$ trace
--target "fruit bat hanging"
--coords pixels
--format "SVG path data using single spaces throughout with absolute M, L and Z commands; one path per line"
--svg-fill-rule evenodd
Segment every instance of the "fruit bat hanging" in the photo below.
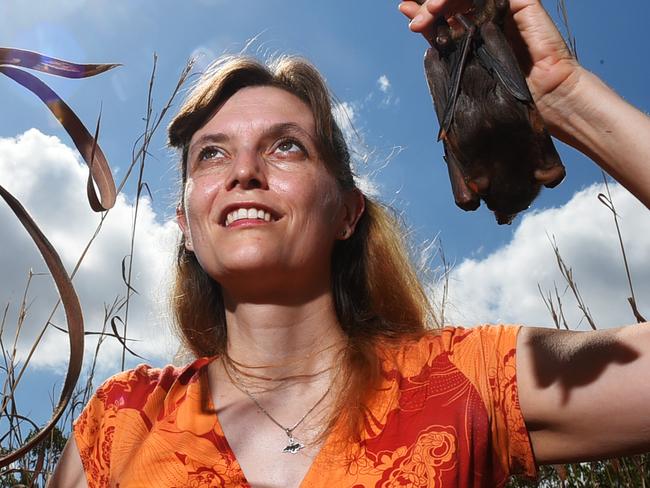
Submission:
M 429 40 L 431 47 L 427 50 L 424 62 L 426 75 L 440 126 L 438 140 L 443 140 L 446 163 L 456 204 L 465 211 L 478 209 L 481 198 L 494 213 L 499 224 L 509 224 L 518 213 L 528 208 L 539 192 L 542 185 L 550 188 L 559 184 L 565 176 L 565 170 L 531 95 L 513 52 L 503 33 L 504 20 L 509 11 L 509 0 L 475 0 L 471 18 L 460 13 L 453 16 L 458 25 L 452 29 L 445 18 L 438 18 L 435 22 Z

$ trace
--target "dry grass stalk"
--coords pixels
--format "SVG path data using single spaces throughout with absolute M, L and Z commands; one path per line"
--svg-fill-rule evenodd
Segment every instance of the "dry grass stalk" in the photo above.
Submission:
M 557 305 L 553 302 L 553 296 L 549 290 L 546 296 L 538 282 L 538 290 L 542 299 L 548 310 L 557 329 L 561 329 L 562 327 L 566 330 L 570 330 L 564 314 L 562 303 L 557 286 L 554 281 L 554 288 L 555 298 Z
M 589 309 L 582 297 L 579 291 L 578 286 L 574 278 L 572 268 L 565 263 L 561 255 L 557 244 L 554 237 L 550 239 L 550 240 L 556 259 L 557 264 L 561 274 L 567 284 L 568 289 L 571 291 L 577 303 L 578 307 L 589 324 L 592 330 L 597 330 L 597 327 Z
M 599 193 L 598 198 L 599 200 L 612 214 L 616 229 L 621 251 L 624 267 L 630 292 L 630 296 L 627 300 L 632 310 L 634 316 L 638 323 L 646 322 L 646 320 L 641 314 L 638 309 L 630 270 L 619 224 L 619 217 L 614 204 L 609 187 L 607 175 L 603 171 L 602 174 L 607 194 Z

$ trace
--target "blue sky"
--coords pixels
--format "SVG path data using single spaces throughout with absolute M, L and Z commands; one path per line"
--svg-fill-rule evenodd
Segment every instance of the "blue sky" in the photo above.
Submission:
M 204 64 L 213 55 L 241 50 L 255 35 L 250 52 L 263 54 L 288 52 L 307 56 L 322 70 L 338 98 L 355 106 L 357 128 L 381 161 L 396 146 L 404 150 L 391 160 L 378 179 L 385 197 L 396 198 L 395 205 L 407 210 L 409 221 L 423 238 L 442 233 L 449 257 L 460 258 L 482 246 L 487 251 L 508 241 L 514 229 L 494 226 L 488 211 L 464 214 L 454 207 L 439 144 L 435 143 L 436 125 L 421 67 L 425 41 L 407 31 L 406 22 L 396 8 L 398 2 L 312 2 L 302 7 L 287 1 L 250 1 L 237 3 L 214 0 L 189 0 L 185 2 L 159 1 L 119 2 L 72 0 L 51 3 L 40 12 L 24 2 L 12 0 L 4 5 L 0 24 L 2 45 L 23 47 L 78 61 L 123 63 L 123 67 L 92 80 L 72 81 L 46 77 L 91 126 L 103 103 L 103 146 L 114 168 L 123 168 L 130 157 L 131 145 L 141 131 L 148 77 L 154 51 L 159 57 L 157 84 L 158 104 L 170 90 L 184 62 L 192 53 L 205 53 L 199 64 Z M 648 67 L 643 61 L 650 7 L 644 0 L 631 1 L 624 9 L 612 9 L 606 1 L 569 1 L 569 11 L 581 61 L 642 110 L 650 110 L 650 96 L 647 91 Z M 0 135 L 12 136 L 34 126 L 68 141 L 39 101 L 9 80 L 2 81 L 4 116 L 0 122 Z M 576 190 L 600 178 L 596 169 L 572 151 L 563 151 L 570 175 L 560 188 L 544 193 L 534 206 L 538 208 L 564 203 Z M 161 137 L 152 146 L 159 161 L 148 166 L 147 182 L 158 191 L 153 205 L 167 216 L 169 212 L 170 160 Z M 386 104 L 376 82 L 383 74 L 390 82 L 391 100 Z M 555 14 L 555 2 L 546 2 L 549 9 Z
M 583 294 L 605 327 L 632 321 L 625 304 L 626 290 L 610 216 L 596 200 L 601 174 L 594 164 L 575 151 L 557 143 L 569 175 L 557 189 L 543 192 L 529 212 L 509 226 L 498 226 L 486 208 L 467 214 L 454 206 L 440 144 L 436 143 L 437 126 L 421 65 L 426 42 L 410 32 L 394 1 L 302 2 L 251 0 L 242 3 L 219 0 L 154 1 L 62 0 L 41 2 L 39 6 L 20 0 L 5 0 L 0 8 L 0 46 L 25 48 L 78 62 L 115 62 L 124 66 L 90 80 L 67 80 L 38 75 L 67 100 L 89 127 L 93 125 L 102 106 L 102 146 L 119 181 L 130 159 L 132 146 L 142 131 L 147 88 L 154 52 L 158 57 L 154 105 L 158 110 L 171 91 L 188 57 L 198 55 L 198 70 L 218 54 L 240 52 L 251 40 L 247 53 L 260 56 L 288 53 L 306 56 L 321 70 L 358 131 L 352 143 L 370 153 L 369 164 L 358 166 L 358 173 L 369 175 L 381 198 L 402 212 L 417 245 L 438 236 L 442 240 L 447 260 L 455 265 L 450 281 L 449 319 L 459 324 L 480 321 L 515 321 L 535 325 L 551 325 L 535 285 L 550 288 L 555 281 L 562 288 L 547 236 L 554 235 L 582 283 Z M 15 191 L 51 237 L 68 265 L 74 262 L 97 219 L 83 204 L 83 173 L 70 150 L 70 140 L 39 100 L 7 78 L 0 76 L 0 183 Z M 650 18 L 650 4 L 645 0 L 630 0 L 620 9 L 603 0 L 566 0 L 581 62 L 644 112 L 650 111 L 647 23 Z M 160 285 L 170 257 L 154 245 L 174 241 L 172 218 L 176 192 L 175 156 L 166 149 L 163 131 L 154 139 L 144 175 L 154 199 L 145 203 L 136 266 L 142 304 L 134 304 L 132 336 L 143 340 L 133 347 L 155 364 L 168 362 L 175 346 L 156 324 L 166 320 Z M 129 184 L 103 240 L 96 247 L 78 281 L 88 328 L 100 328 L 104 304 L 120 293 L 119 264 L 127 251 L 129 220 L 132 213 L 133 184 Z M 0 207 L 0 222 L 8 237 L 0 268 L 0 300 L 10 305 L 14 317 L 29 268 L 44 270 L 9 213 Z M 650 315 L 650 305 L 639 298 L 650 295 L 649 238 L 640 230 L 650 228 L 648 212 L 621 189 L 614 186 L 641 307 Z M 48 333 L 36 368 L 45 386 L 65 364 L 65 338 Z M 31 288 L 33 329 L 54 298 L 45 277 Z M 115 348 L 108 347 L 100 366 L 103 377 L 117 370 Z M 570 302 L 566 314 L 576 328 L 584 327 Z M 440 287 L 432 280 L 431 291 L 439 297 Z M 544 2 L 554 16 L 555 1 Z

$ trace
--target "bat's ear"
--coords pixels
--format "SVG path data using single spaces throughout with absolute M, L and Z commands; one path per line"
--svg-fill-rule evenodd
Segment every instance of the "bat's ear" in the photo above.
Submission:
M 440 16 L 435 19 L 432 29 L 430 40 L 432 47 L 436 48 L 440 53 L 444 53 L 452 47 L 452 32 L 449 25 L 443 16 Z

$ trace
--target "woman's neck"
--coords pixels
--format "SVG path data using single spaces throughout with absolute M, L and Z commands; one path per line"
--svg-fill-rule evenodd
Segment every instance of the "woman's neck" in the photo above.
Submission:
M 251 303 L 243 300 L 233 301 L 226 296 L 226 316 L 228 343 L 228 356 L 246 371 L 246 366 L 255 367 L 247 372 L 273 378 L 298 375 L 312 375 L 332 367 L 340 350 L 346 345 L 346 337 L 338 322 L 331 293 L 323 293 L 297 304 L 293 299 L 291 304 L 265 303 Z

